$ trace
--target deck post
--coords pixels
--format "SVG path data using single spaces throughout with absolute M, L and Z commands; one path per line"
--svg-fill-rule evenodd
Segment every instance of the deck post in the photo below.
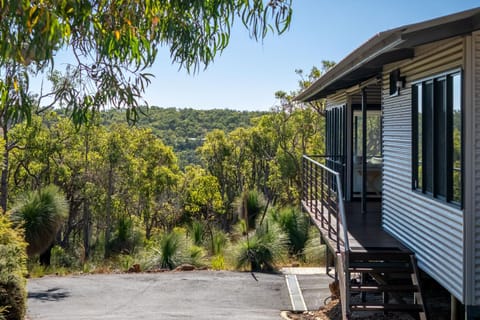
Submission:
M 331 181 L 328 181 L 327 190 L 327 204 L 328 202 L 327 210 L 328 210 L 327 214 L 327 218 L 328 234 L 329 239 L 332 239 L 331 232 L 331 213 L 332 209 L 331 192 Z M 329 180 L 331 180 L 330 178 Z
M 320 180 L 321 186 L 320 184 L 321 193 L 320 197 L 321 209 L 321 223 L 322 229 L 324 226 L 324 170 L 321 170 L 320 173 L 321 177 Z
M 318 198 L 319 200 L 318 193 L 318 168 L 315 168 L 313 180 L 314 180 L 314 192 L 316 201 L 315 202 L 315 209 L 314 207 L 315 213 L 315 218 L 318 219 Z
M 312 175 L 313 165 L 308 161 L 307 175 L 308 191 L 310 194 L 307 200 L 309 203 L 310 201 L 310 208 L 312 208 L 313 204 L 313 197 L 314 197 L 312 185 Z
M 308 199 L 308 192 L 307 188 L 308 184 L 307 175 L 307 165 L 308 165 L 305 158 L 303 156 L 302 159 L 302 199 Z
M 366 177 L 367 173 L 367 97 L 366 88 L 362 88 L 362 147 L 362 193 L 361 197 L 362 209 L 362 213 L 365 214 L 367 210 L 367 181 Z

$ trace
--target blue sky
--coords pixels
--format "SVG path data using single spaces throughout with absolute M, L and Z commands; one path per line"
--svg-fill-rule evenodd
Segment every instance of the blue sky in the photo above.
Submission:
M 289 91 L 296 90 L 299 78 L 295 73 L 296 69 L 310 70 L 313 65 L 320 66 L 322 60 L 332 60 L 337 62 L 378 32 L 404 25 L 421 21 L 480 6 L 480 2 L 471 0 L 405 0 L 399 1 L 381 0 L 293 0 L 293 17 L 290 30 L 280 36 L 271 34 L 262 42 L 255 42 L 240 24 L 234 27 L 229 46 L 206 70 L 190 76 L 185 70 L 179 70 L 177 65 L 170 63 L 168 50 L 161 51 L 156 63 L 149 72 L 156 75 L 147 91 L 145 97 L 149 104 L 162 107 L 194 108 L 199 109 L 226 108 L 238 110 L 268 110 L 277 103 L 273 95 L 277 90 Z

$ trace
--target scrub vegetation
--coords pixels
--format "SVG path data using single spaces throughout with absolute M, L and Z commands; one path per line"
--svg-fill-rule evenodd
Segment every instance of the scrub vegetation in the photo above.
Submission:
M 292 0 L 214 1 L 187 2 L 143 1 L 33 1 L 1 1 L 0 40 L 0 125 L 1 133 L 0 222 L 0 319 L 22 319 L 25 314 L 25 277 L 54 273 L 60 275 L 73 272 L 157 271 L 185 266 L 272 271 L 279 263 L 296 258 L 309 250 L 299 247 L 292 235 L 307 230 L 299 227 L 294 233 L 274 215 L 285 206 L 299 206 L 301 154 L 323 153 L 323 137 L 322 104 L 298 105 L 292 102 L 292 93 L 278 92 L 279 106 L 268 112 L 203 111 L 167 109 L 146 106 L 142 96 L 152 77 L 146 70 L 155 62 L 159 46 L 170 49 L 171 61 L 193 73 L 209 65 L 228 44 L 233 20 L 241 21 L 254 39 L 261 39 L 271 32 L 282 33 L 288 29 L 292 12 Z M 41 75 L 52 84 L 51 91 L 31 92 L 29 78 Z M 55 56 L 62 50 L 70 51 L 72 59 L 63 70 L 56 69 Z M 310 74 L 301 78 L 301 89 L 321 74 L 315 67 Z
M 290 94 L 278 92 L 279 106 L 268 112 L 239 112 L 222 110 L 222 121 L 217 119 L 218 110 L 210 111 L 213 119 L 209 120 L 207 111 L 200 112 L 209 126 L 195 129 L 198 146 L 193 144 L 188 152 L 195 154 L 195 160 L 184 159 L 181 166 L 175 147 L 164 143 L 162 127 L 173 118 L 157 116 L 167 111 L 160 108 L 149 108 L 148 115 L 157 119 L 155 128 L 150 128 L 147 120 L 134 126 L 113 119 L 121 115 L 121 111 L 110 111 L 93 114 L 87 125 L 77 126 L 62 109 L 43 112 L 17 124 L 8 131 L 8 139 L 18 146 L 9 152 L 8 181 L 8 210 L 2 217 L 5 228 L 18 239 L 17 250 L 23 250 L 21 256 L 15 256 L 16 271 L 8 271 L 10 278 L 4 278 L 2 288 L 10 290 L 5 296 L 14 299 L 2 302 L 2 311 L 8 319 L 15 308 L 24 313 L 26 266 L 31 277 L 52 273 L 59 275 L 78 272 L 129 272 L 171 270 L 179 267 L 246 270 L 271 272 L 288 262 L 322 264 L 323 252 L 318 245 L 318 234 L 312 231 L 308 219 L 299 209 L 301 158 L 302 154 L 317 154 L 323 151 L 323 116 L 318 110 L 292 104 Z M 174 111 L 179 127 L 186 126 L 195 111 L 187 109 Z M 179 131 L 178 140 L 187 140 Z

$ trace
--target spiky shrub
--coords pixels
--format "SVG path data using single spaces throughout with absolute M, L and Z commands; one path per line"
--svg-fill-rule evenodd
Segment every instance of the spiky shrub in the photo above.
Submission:
M 206 253 L 204 248 L 199 246 L 194 245 L 191 239 L 187 235 L 183 228 L 175 228 L 173 231 L 155 235 L 151 242 L 137 257 L 144 270 L 159 268 L 166 269 L 173 269 L 182 264 L 190 264 L 197 267 L 206 266 Z
M 0 316 L 7 320 L 15 320 L 24 318 L 26 307 L 26 282 L 24 276 L 26 273 L 26 251 L 27 243 L 23 240 L 23 236 L 21 231 L 17 229 L 13 229 L 11 223 L 6 216 L 0 214 Z
M 115 228 L 112 238 L 109 243 L 108 247 L 110 252 L 116 254 L 130 254 L 135 253 L 136 249 L 140 247 L 145 237 L 142 229 L 138 225 L 139 223 L 137 218 L 128 216 L 129 217 L 121 217 L 116 221 Z
M 201 247 L 195 245 L 187 244 L 187 247 L 186 258 L 183 263 L 188 263 L 196 267 L 200 267 L 205 265 L 205 258 L 206 256 L 205 249 Z
M 0 320 L 6 320 L 5 315 L 4 315 L 7 311 L 8 308 L 6 307 L 0 307 Z
M 228 245 L 229 241 L 228 237 L 226 233 L 220 230 L 214 230 L 212 234 L 212 245 L 211 247 L 212 251 L 212 255 L 219 255 L 223 254 L 225 249 Z
M 198 221 L 192 221 L 188 229 L 189 231 L 190 237 L 192 240 L 193 244 L 197 246 L 201 246 L 204 242 L 205 228 L 204 224 Z
M 243 192 L 241 196 L 236 200 L 235 204 L 240 219 L 242 219 L 246 221 L 250 230 L 255 228 L 256 220 L 265 207 L 265 201 L 262 195 L 256 190 L 248 190 Z
M 284 233 L 282 231 L 276 224 L 267 222 L 257 227 L 254 232 L 253 232 L 239 241 L 234 249 L 234 255 L 235 265 L 237 269 L 244 269 L 250 267 L 250 271 L 264 271 L 269 272 L 274 270 L 276 264 L 284 259 L 287 249 L 287 240 Z
M 163 234 L 160 239 L 158 249 L 157 249 L 159 264 L 160 268 L 172 269 L 181 264 L 184 259 L 183 252 L 184 254 L 183 246 L 184 242 L 182 240 L 181 232 L 175 231 Z
M 298 209 L 291 207 L 285 207 L 287 208 L 275 209 L 270 212 L 271 220 L 275 221 L 287 235 L 289 244 L 289 250 L 291 254 L 298 255 L 302 255 L 309 236 L 310 225 L 308 216 Z
M 27 249 L 27 254 L 31 256 L 42 253 L 52 244 L 58 231 L 68 214 L 68 206 L 65 197 L 61 192 L 58 187 L 51 185 L 36 191 L 29 192 L 17 199 L 11 212 L 12 220 L 16 226 L 22 226 L 25 230 L 25 238 L 28 244 Z

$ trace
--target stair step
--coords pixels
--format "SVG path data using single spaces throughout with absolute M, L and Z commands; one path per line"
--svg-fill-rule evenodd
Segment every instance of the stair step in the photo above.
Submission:
M 360 260 L 388 260 L 401 261 L 410 262 L 410 253 L 406 252 L 398 251 L 350 251 L 349 254 L 349 261 Z
M 351 311 L 383 311 L 388 312 L 386 311 L 397 312 L 422 312 L 423 310 L 422 305 L 414 304 L 372 304 L 365 303 L 361 304 L 350 304 Z
M 408 273 L 412 273 L 411 269 L 403 267 L 404 268 L 398 267 L 369 267 L 367 266 L 363 267 L 359 266 L 361 267 L 351 267 L 350 266 L 349 271 L 355 273 Z
M 350 287 L 350 291 L 353 292 L 418 292 L 419 290 L 418 286 L 414 285 L 351 285 Z
M 403 262 L 394 262 L 374 261 L 362 262 L 350 262 L 349 266 L 354 268 L 357 267 L 370 267 L 375 268 L 373 267 L 386 268 L 404 268 L 410 270 L 412 270 L 411 265 L 407 263 Z

